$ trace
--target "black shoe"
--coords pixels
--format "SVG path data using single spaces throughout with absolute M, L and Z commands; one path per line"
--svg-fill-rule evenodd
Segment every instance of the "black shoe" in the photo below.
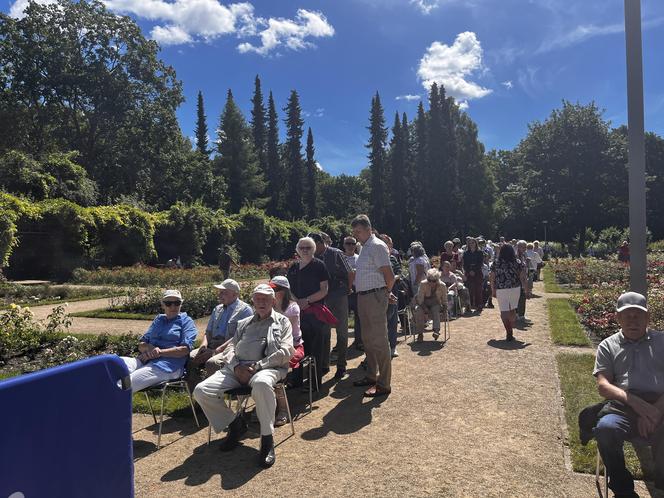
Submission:
M 342 380 L 346 375 L 346 368 L 344 367 L 337 367 L 336 374 L 335 372 L 334 379 L 337 381 Z
M 330 368 L 328 367 L 324 367 L 321 369 L 322 373 L 323 376 L 328 374 L 330 372 Z
M 269 468 L 275 463 L 276 459 L 274 448 L 273 437 L 271 434 L 266 436 L 261 436 L 261 444 L 259 456 L 259 465 L 265 468 Z
M 228 426 L 228 432 L 225 438 L 221 442 L 219 447 L 220 451 L 230 451 L 238 446 L 240 437 L 247 432 L 248 428 L 247 424 L 241 416 L 237 416 Z
M 490 309 L 493 309 L 494 307 L 493 303 L 489 302 L 491 303 L 489 303 L 485 306 Z
M 614 494 L 614 498 L 639 498 L 639 496 L 636 492 L 632 491 L 633 492 L 623 493 L 618 493 Z
M 513 333 L 509 332 L 510 333 L 507 333 L 506 337 L 506 341 L 512 341 L 514 340 Z

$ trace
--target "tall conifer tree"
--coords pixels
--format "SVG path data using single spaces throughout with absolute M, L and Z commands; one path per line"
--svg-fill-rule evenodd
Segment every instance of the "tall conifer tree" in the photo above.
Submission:
M 251 132 L 240 110 L 235 103 L 230 89 L 227 95 L 227 100 L 220 121 L 218 143 L 218 151 L 220 155 L 218 159 L 218 171 L 224 175 L 228 188 L 229 210 L 234 213 L 238 213 L 244 205 L 251 204 L 257 207 L 263 207 L 266 201 L 263 197 L 265 186 L 264 180 L 258 166 L 258 162 L 251 138 Z
M 199 153 L 207 158 L 210 153 L 208 139 L 208 128 L 206 122 L 206 117 L 204 109 L 204 104 L 202 92 L 199 90 L 197 100 L 197 118 L 195 131 L 196 143 L 196 149 Z
M 315 159 L 315 152 L 313 135 L 310 127 L 309 126 L 307 135 L 306 154 L 306 164 L 305 162 L 307 177 L 306 200 L 307 214 L 310 220 L 318 217 L 318 168 Z
M 301 109 L 297 92 L 292 89 L 287 105 L 284 109 L 286 113 L 285 123 L 286 125 L 286 141 L 284 145 L 284 161 L 287 179 L 285 202 L 284 201 L 283 211 L 295 219 L 304 217 L 305 213 L 303 183 L 304 185 L 304 168 L 302 154 L 302 146 L 301 141 L 303 134 L 303 121 L 301 117 Z
M 388 224 L 385 230 L 390 233 L 399 245 L 403 242 L 401 239 L 403 232 L 405 206 L 403 202 L 404 196 L 407 192 L 406 185 L 408 181 L 405 168 L 405 155 L 403 131 L 401 127 L 401 120 L 398 112 L 396 112 L 394 122 L 392 129 L 392 137 L 390 142 L 388 187 L 390 200 L 392 201 L 389 209 Z
M 414 173 L 415 189 L 418 195 L 415 195 L 415 202 L 416 206 L 414 224 L 413 223 L 414 238 L 421 239 L 421 233 L 425 227 L 424 200 L 422 193 L 427 180 L 427 117 L 422 103 L 420 100 L 418 107 L 414 128 L 415 128 L 413 150 L 414 148 Z
M 370 184 L 370 209 L 372 222 L 379 230 L 384 228 L 386 213 L 388 205 L 388 200 L 386 190 L 386 181 L 385 177 L 388 169 L 386 154 L 387 130 L 385 126 L 385 121 L 383 108 L 377 91 L 375 95 L 372 99 L 368 129 L 370 133 L 369 143 L 365 146 L 369 149 L 368 160 L 369 158 Z
M 251 125 L 254 145 L 259 162 L 259 167 L 264 175 L 267 169 L 267 153 L 266 140 L 267 136 L 266 127 L 266 110 L 264 104 L 260 78 L 256 74 L 255 83 L 254 94 L 252 98 Z
M 269 214 L 275 216 L 280 215 L 280 201 L 284 177 L 284 172 L 279 153 L 279 140 L 278 117 L 272 93 L 270 90 L 268 101 L 268 120 L 266 146 L 266 176 L 270 197 L 267 209 Z

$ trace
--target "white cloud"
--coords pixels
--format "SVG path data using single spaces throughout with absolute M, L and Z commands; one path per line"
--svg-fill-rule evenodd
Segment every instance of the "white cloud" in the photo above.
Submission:
M 537 50 L 537 53 L 543 53 L 558 49 L 564 49 L 595 37 L 616 34 L 620 34 L 624 32 L 624 23 L 616 23 L 605 25 L 596 25 L 592 24 L 586 25 L 579 25 L 570 31 L 564 33 L 554 38 L 544 41 Z M 656 18 L 642 21 L 642 29 L 645 30 L 664 24 L 664 16 Z
M 427 15 L 431 13 L 434 9 L 438 8 L 440 4 L 440 0 L 410 0 L 410 4 L 415 5 L 423 14 Z
M 316 46 L 308 39 L 334 36 L 334 29 L 322 13 L 303 9 L 297 11 L 295 19 L 277 18 L 264 18 L 256 16 L 254 6 L 248 2 L 241 2 L 224 5 L 220 0 L 102 0 L 108 9 L 116 13 L 128 15 L 155 23 L 150 32 L 150 36 L 163 45 L 176 45 L 210 40 L 222 36 L 233 35 L 239 38 L 260 37 L 260 42 L 255 45 L 246 41 L 237 46 L 240 53 L 251 52 L 266 55 L 280 47 L 292 50 L 300 50 Z M 28 0 L 15 0 L 10 9 L 10 16 L 21 17 L 25 8 L 28 4 Z M 55 0 L 37 0 L 39 4 L 54 3 Z
M 241 53 L 254 52 L 260 55 L 266 55 L 278 47 L 282 45 L 292 50 L 300 50 L 316 46 L 305 39 L 309 37 L 329 37 L 334 35 L 334 29 L 322 13 L 308 11 L 304 9 L 298 9 L 296 19 L 272 18 L 267 21 L 267 28 L 259 33 L 261 44 L 257 46 L 247 42 L 238 45 L 238 49 Z
M 395 100 L 399 101 L 400 100 L 410 101 L 421 100 L 421 96 L 419 95 L 408 94 L 404 95 L 396 96 Z
M 317 108 L 315 112 L 314 113 L 314 117 L 320 118 L 324 116 L 325 109 L 323 108 Z
M 513 87 L 513 82 L 510 80 L 500 83 L 508 90 L 511 90 Z
M 320 162 L 316 161 L 315 163 L 318 170 L 320 171 L 324 171 L 324 169 L 322 165 L 321 166 Z
M 150 37 L 163 45 L 176 45 L 186 43 L 190 43 L 193 41 L 191 37 L 188 33 L 178 26 L 169 26 L 156 26 L 151 30 Z
M 474 32 L 463 32 L 458 35 L 451 46 L 436 41 L 432 43 L 420 61 L 417 73 L 425 89 L 429 90 L 431 85 L 435 82 L 444 85 L 447 94 L 453 96 L 458 100 L 482 98 L 493 92 L 468 79 L 472 74 L 483 69 L 481 45 Z
M 460 110 L 467 110 L 469 107 L 468 101 L 466 100 L 462 100 L 457 103 L 459 107 Z
M 16 0 L 12 5 L 9 11 L 9 16 L 15 18 L 19 19 L 24 17 L 24 9 L 29 5 L 29 0 Z M 42 5 L 44 5 L 56 3 L 57 0 L 35 0 L 35 3 Z

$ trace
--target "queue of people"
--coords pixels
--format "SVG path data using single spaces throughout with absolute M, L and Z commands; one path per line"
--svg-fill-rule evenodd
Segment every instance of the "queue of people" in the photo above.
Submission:
M 333 361 L 336 368 L 332 381 L 337 382 L 347 378 L 348 334 L 349 313 L 354 315 L 354 347 L 365 352 L 366 373 L 352 383 L 363 388 L 365 397 L 388 396 L 391 391 L 391 360 L 399 356 L 396 348 L 400 308 L 412 306 L 418 342 L 422 341 L 426 324 L 431 320 L 434 340 L 440 337 L 441 321 L 460 309 L 479 314 L 492 295 L 497 298 L 509 341 L 521 295 L 527 295 L 529 255 L 512 250 L 512 245 L 505 243 L 496 250 L 481 238 L 467 237 L 464 247 L 458 238 L 444 243 L 440 269 L 434 268 L 422 244 L 416 241 L 410 245 L 406 260 L 394 247 L 390 236 L 375 232 L 367 215 L 359 215 L 351 222 L 351 233 L 343 239 L 343 250 L 335 248 L 325 233 L 310 233 L 296 243 L 297 260 L 284 273 L 253 289 L 250 304 L 240 300 L 240 284 L 229 278 L 215 285 L 219 303 L 212 312 L 198 347 L 193 347 L 198 333 L 192 319 L 181 309 L 184 299 L 178 290 L 165 290 L 161 300 L 162 311 L 140 340 L 137 358 L 123 358 L 130 371 L 132 388 L 136 392 L 164 381 L 181 378 L 186 373 L 187 384 L 216 432 L 228 431 L 219 448 L 224 452 L 234 449 L 247 428 L 243 418 L 235 415 L 224 402 L 224 392 L 242 386 L 250 386 L 261 430 L 260 466 L 270 467 L 275 460 L 273 437 L 274 428 L 289 422 L 286 401 L 275 387 L 280 380 L 296 386 L 302 384 L 301 362 L 306 355 L 315 360 L 317 380 L 320 386 Z M 335 347 L 331 349 L 331 330 L 335 327 Z

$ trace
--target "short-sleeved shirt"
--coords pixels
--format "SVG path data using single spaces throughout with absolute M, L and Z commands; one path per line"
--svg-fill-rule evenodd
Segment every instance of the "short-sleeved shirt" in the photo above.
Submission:
M 289 269 L 287 273 L 287 278 L 290 284 L 292 294 L 298 299 L 304 299 L 320 290 L 320 282 L 329 281 L 330 277 L 325 265 L 320 259 L 314 258 L 306 266 L 300 268 L 299 262 L 294 263 Z M 323 300 L 319 300 L 318 302 L 323 302 Z
M 355 287 L 358 292 L 362 292 L 386 286 L 385 278 L 379 268 L 384 267 L 390 267 L 389 251 L 385 243 L 372 234 L 363 245 L 358 259 L 356 268 Z
M 159 348 L 164 349 L 185 345 L 191 350 L 198 334 L 193 320 L 188 316 L 186 312 L 181 312 L 173 319 L 168 319 L 164 313 L 157 316 L 145 334 L 141 337 L 140 342 L 147 343 Z M 188 356 L 178 357 L 161 357 L 151 360 L 152 365 L 166 372 L 171 373 L 183 368 L 187 360 Z
M 324 252 L 317 257 L 323 261 L 330 276 L 328 295 L 333 296 L 346 295 L 348 292 L 348 286 L 349 272 L 353 271 L 348 262 L 343 252 L 337 248 L 331 247 L 327 247 Z
M 642 338 L 636 341 L 629 340 L 620 331 L 608 337 L 601 342 L 598 346 L 593 376 L 602 373 L 610 380 L 612 384 L 624 390 L 648 392 L 664 393 L 664 332 L 648 330 Z
M 301 336 L 300 321 L 300 313 L 301 313 L 299 305 L 295 301 L 291 301 L 283 313 L 290 320 L 292 328 L 293 342 L 294 347 L 296 347 L 303 343 Z
M 417 270 L 416 265 L 422 265 L 424 269 L 424 274 L 431 267 L 428 258 L 421 256 L 416 258 L 412 258 L 409 262 L 409 270 L 411 285 L 415 286 L 419 283 L 417 277 Z
M 354 272 L 356 268 L 357 259 L 360 257 L 359 256 L 358 254 L 354 254 L 350 256 L 344 254 L 344 255 L 349 266 Z
M 508 262 L 502 259 L 498 259 L 491 264 L 490 271 L 495 274 L 495 285 L 496 289 L 506 289 L 520 287 L 521 285 L 521 274 L 525 267 L 524 263 L 518 259 L 513 262 Z

